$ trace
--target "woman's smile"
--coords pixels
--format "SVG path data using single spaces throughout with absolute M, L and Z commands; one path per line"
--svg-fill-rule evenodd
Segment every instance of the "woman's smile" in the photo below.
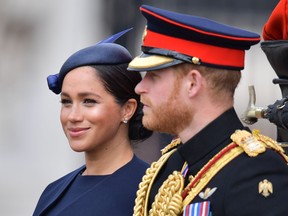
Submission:
M 85 134 L 90 128 L 88 127 L 79 127 L 75 128 L 68 128 L 68 132 L 69 136 L 73 138 L 73 137 L 77 138 L 75 137 L 79 137 Z

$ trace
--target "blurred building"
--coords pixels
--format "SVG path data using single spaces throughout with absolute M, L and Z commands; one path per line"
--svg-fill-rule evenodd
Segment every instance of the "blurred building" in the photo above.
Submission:
M 63 63 L 70 54 L 84 47 L 91 45 L 116 32 L 133 26 L 135 30 L 119 40 L 126 47 L 135 55 L 140 52 L 141 37 L 145 21 L 138 9 L 141 4 L 147 4 L 166 9 L 202 16 L 257 32 L 261 34 L 262 28 L 278 1 L 246 0 L 167 0 L 157 1 L 149 0 L 145 1 L 125 0 L 84 0 L 80 1 L 72 0 L 45 1 L 29 0 L 0 0 L 0 7 L 0 153 L 0 170 L 2 174 L 0 178 L 0 215 L 17 216 L 31 215 L 38 199 L 47 184 L 83 164 L 83 155 L 71 151 L 62 131 L 59 119 L 59 113 L 60 107 L 59 98 L 47 89 L 46 78 L 49 74 L 57 73 Z M 266 106 L 281 97 L 280 88 L 272 84 L 272 79 L 276 76 L 259 45 L 253 47 L 246 56 L 246 67 L 243 73 L 243 78 L 237 90 L 235 98 L 236 110 L 240 116 L 246 109 L 248 102 L 248 85 L 255 85 L 258 106 Z M 135 150 L 138 155 L 149 162 L 157 159 L 160 155 L 159 151 L 171 138 L 165 135 L 155 134 L 151 139 L 137 145 Z M 276 128 L 266 120 L 261 120 L 250 128 L 258 128 L 264 133 L 275 138 Z

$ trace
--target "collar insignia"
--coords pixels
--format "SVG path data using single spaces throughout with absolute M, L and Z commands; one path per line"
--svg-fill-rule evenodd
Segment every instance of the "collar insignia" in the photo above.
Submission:
M 161 150 L 162 155 L 168 152 L 176 147 L 181 144 L 181 142 L 180 138 L 175 138 L 169 143 L 171 144 L 169 144 Z
M 265 180 L 259 182 L 258 189 L 260 195 L 261 193 L 264 197 L 268 197 L 271 194 L 273 193 L 273 186 L 271 182 L 270 183 L 267 179 L 263 179 Z
M 212 188 L 206 188 L 204 192 L 200 192 L 199 195 L 199 197 L 205 200 L 211 196 L 217 189 L 217 187 L 213 187 L 215 188 L 210 189 Z

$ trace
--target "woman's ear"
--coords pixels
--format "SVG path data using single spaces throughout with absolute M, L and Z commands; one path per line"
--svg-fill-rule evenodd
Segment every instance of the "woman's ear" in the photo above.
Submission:
M 123 112 L 122 121 L 127 123 L 132 117 L 135 112 L 137 108 L 137 103 L 136 99 L 130 98 L 132 99 L 130 99 L 126 102 L 122 108 Z

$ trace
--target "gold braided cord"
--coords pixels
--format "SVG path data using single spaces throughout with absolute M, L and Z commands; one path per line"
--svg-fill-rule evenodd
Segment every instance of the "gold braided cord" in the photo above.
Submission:
M 180 214 L 182 209 L 182 196 L 181 196 L 184 186 L 184 179 L 180 172 L 176 171 L 173 172 L 173 173 L 169 175 L 168 179 L 165 180 L 162 185 L 159 189 L 154 201 L 152 204 L 152 207 L 149 212 L 149 216 L 176 216 Z
M 175 149 L 161 156 L 159 160 L 157 162 L 153 162 L 150 167 L 146 171 L 145 175 L 143 176 L 142 181 L 139 185 L 139 188 L 136 194 L 137 196 L 135 200 L 135 203 L 133 216 L 147 216 L 148 197 L 150 193 L 152 185 L 157 175 L 161 168 L 168 159 L 176 150 L 177 149 Z
M 252 131 L 253 136 L 266 145 L 267 147 L 272 149 L 279 153 L 286 161 L 287 163 L 288 161 L 288 157 L 285 153 L 284 149 L 282 148 L 280 144 L 271 138 L 264 135 L 260 134 L 260 131 L 255 129 L 255 130 Z
M 136 194 L 137 194 L 136 200 L 135 201 L 134 212 L 133 216 L 141 216 L 146 215 L 145 212 L 145 208 L 144 210 L 146 196 L 148 189 L 148 187 L 154 175 L 155 171 L 158 167 L 158 163 L 157 162 L 153 162 L 150 167 L 146 170 L 146 174 L 143 176 L 142 181 L 139 185 L 139 188 Z

